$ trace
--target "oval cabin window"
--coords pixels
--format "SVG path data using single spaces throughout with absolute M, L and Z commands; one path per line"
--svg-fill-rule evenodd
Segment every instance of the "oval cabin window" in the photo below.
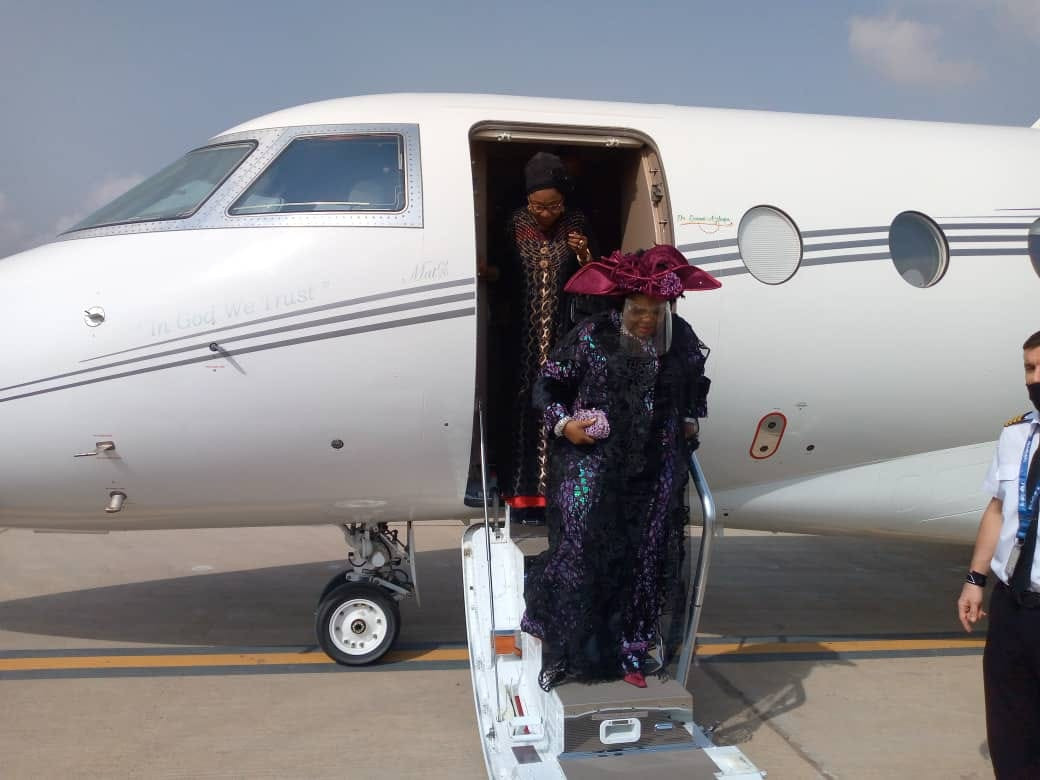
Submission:
M 896 270 L 907 283 L 919 288 L 927 288 L 937 283 L 946 272 L 949 261 L 949 251 L 946 239 L 940 227 L 927 216 L 919 212 L 907 211 L 896 216 L 889 229 L 889 249 Z
M 741 219 L 738 229 L 738 247 L 741 258 L 749 272 L 761 282 L 774 285 L 783 283 L 792 277 L 799 267 L 804 252 L 800 232 L 791 218 L 779 209 L 764 205 L 752 208 Z

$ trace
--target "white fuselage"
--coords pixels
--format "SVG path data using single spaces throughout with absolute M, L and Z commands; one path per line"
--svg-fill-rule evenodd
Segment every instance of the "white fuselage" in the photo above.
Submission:
M 288 134 L 408 126 L 414 140 L 410 222 L 364 223 L 352 215 L 228 216 L 227 207 L 260 170 L 250 157 L 190 219 L 84 231 L 0 261 L 7 325 L 0 376 L 0 526 L 115 530 L 458 518 L 470 460 L 478 357 L 478 293 L 470 130 L 483 122 L 631 131 L 652 140 L 666 175 L 675 241 L 693 262 L 721 276 L 722 290 L 688 295 L 678 308 L 712 350 L 707 369 L 713 383 L 700 454 L 725 522 L 745 527 L 971 538 L 986 500 L 979 487 L 1003 419 L 1027 409 L 1019 363 L 1021 342 L 1040 325 L 1029 304 L 1040 283 L 1026 251 L 1029 227 L 1040 215 L 1040 135 L 1035 130 L 721 110 L 496 97 L 399 95 L 333 100 L 276 113 L 230 130 L 227 138 L 259 138 L 257 154 L 270 159 Z M 744 269 L 735 241 L 740 217 L 760 203 L 780 208 L 796 222 L 805 243 L 801 268 L 784 284 L 764 285 Z M 888 254 L 888 225 L 907 210 L 925 213 L 943 228 L 950 250 L 949 268 L 939 283 L 922 290 L 903 281 Z M 760 418 L 778 410 L 788 423 L 777 453 L 759 461 L 748 452 Z M 115 489 L 128 496 L 121 512 L 104 512 Z M 102 308 L 105 322 L 92 327 L 83 313 Z M 115 442 L 115 450 L 87 456 L 101 440 Z

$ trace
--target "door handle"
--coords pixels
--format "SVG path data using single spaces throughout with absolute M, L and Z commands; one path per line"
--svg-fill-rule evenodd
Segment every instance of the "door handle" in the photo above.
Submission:
M 78 458 L 85 457 L 91 457 L 99 455 L 106 452 L 110 452 L 115 450 L 115 443 L 112 441 L 101 441 L 96 443 L 95 451 L 76 454 L 72 457 Z

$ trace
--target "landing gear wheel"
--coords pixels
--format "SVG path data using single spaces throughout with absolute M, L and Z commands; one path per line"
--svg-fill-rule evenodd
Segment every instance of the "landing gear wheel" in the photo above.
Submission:
M 400 623 L 400 615 L 397 603 L 379 586 L 369 583 L 347 583 L 334 589 L 320 602 L 316 617 L 316 632 L 319 645 L 337 663 L 352 666 L 369 664 L 379 659 L 389 650 L 396 638 Z
M 346 583 L 345 575 L 349 569 L 344 569 L 330 579 L 323 589 L 318 599 L 319 606 L 332 591 Z

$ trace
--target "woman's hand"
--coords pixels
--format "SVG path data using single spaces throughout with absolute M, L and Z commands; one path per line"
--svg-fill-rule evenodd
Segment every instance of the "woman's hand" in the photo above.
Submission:
M 588 238 L 583 234 L 577 231 L 568 232 L 567 242 L 568 246 L 577 256 L 581 264 L 588 263 L 591 259 L 591 253 L 588 247 Z
M 684 435 L 687 440 L 697 437 L 699 433 L 699 422 L 695 421 L 686 420 L 684 423 Z
M 575 420 L 571 419 L 564 427 L 562 433 L 572 444 L 579 445 L 585 445 L 594 444 L 595 440 L 586 433 L 585 430 L 595 424 L 596 420 Z

